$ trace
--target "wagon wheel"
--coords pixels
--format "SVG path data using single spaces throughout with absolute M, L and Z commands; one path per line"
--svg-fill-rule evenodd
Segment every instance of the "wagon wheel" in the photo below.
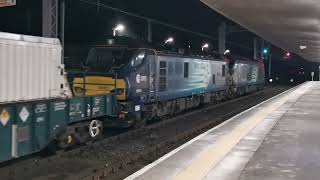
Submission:
M 98 137 L 101 133 L 102 135 L 102 125 L 100 121 L 96 120 L 92 120 L 89 125 L 89 133 L 92 138 Z
M 69 134 L 66 133 L 62 134 L 62 135 L 58 137 L 57 142 L 58 147 L 62 149 L 64 149 L 73 145 L 74 145 L 75 141 L 74 143 L 74 138 L 72 134 Z

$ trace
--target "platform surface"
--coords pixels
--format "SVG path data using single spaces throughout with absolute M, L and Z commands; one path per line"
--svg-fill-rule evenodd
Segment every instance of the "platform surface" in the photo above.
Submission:
M 320 82 L 309 82 L 291 89 L 260 104 L 232 118 L 220 125 L 195 138 L 128 177 L 124 180 L 195 180 L 199 179 L 204 180 L 267 180 L 294 179 L 309 180 L 320 179 Z

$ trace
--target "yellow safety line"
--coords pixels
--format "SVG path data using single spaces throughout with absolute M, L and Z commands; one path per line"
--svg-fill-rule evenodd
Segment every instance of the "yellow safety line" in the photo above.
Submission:
M 248 118 L 248 119 L 219 140 L 214 146 L 209 147 L 206 151 L 202 153 L 194 160 L 191 163 L 187 168 L 180 172 L 177 176 L 172 179 L 177 180 L 193 180 L 202 179 L 208 174 L 211 169 L 217 165 L 231 150 L 238 142 L 254 128 L 260 123 L 271 113 L 278 108 L 288 100 L 292 96 L 297 96 L 296 92 L 298 89 L 288 95 L 283 97 L 272 104 L 262 110 L 260 110 L 254 115 Z

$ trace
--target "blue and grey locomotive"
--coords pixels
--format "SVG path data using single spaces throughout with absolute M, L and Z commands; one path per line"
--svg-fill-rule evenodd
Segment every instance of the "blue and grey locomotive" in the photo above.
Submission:
M 142 119 L 149 119 L 178 113 L 184 110 L 199 106 L 200 104 L 247 93 L 261 88 L 264 83 L 264 66 L 262 61 L 242 60 L 228 56 L 217 58 L 210 56 L 194 56 L 155 50 L 151 48 L 132 48 L 109 46 L 101 46 L 95 47 L 104 53 L 99 54 L 118 54 L 118 57 L 106 56 L 102 56 L 97 58 L 98 54 L 90 55 L 95 58 L 87 60 L 87 65 L 92 71 L 97 71 L 103 66 L 99 65 L 96 69 L 97 61 L 103 62 L 110 65 L 107 71 L 112 71 L 117 73 L 119 79 L 123 79 L 126 85 L 125 90 L 126 94 L 125 102 L 132 102 L 139 105 L 134 107 L 142 111 Z

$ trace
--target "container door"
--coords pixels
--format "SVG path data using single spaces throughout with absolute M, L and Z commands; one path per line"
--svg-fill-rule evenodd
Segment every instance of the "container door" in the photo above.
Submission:
M 77 98 L 70 99 L 69 119 L 69 123 L 77 122 L 83 119 L 88 116 L 90 116 L 91 111 L 87 112 L 87 108 L 88 106 L 90 111 L 90 105 L 86 105 L 86 98 L 82 97 L 79 97 Z
M 0 107 L 0 151 L 0 162 L 3 161 L 8 160 L 12 158 L 12 126 L 14 122 L 14 118 L 13 109 L 9 107 Z
M 34 126 L 35 135 L 34 140 L 36 141 L 32 144 L 34 144 L 34 148 L 35 150 L 39 150 L 45 147 L 49 142 L 49 121 L 48 117 L 49 111 L 48 104 L 44 103 L 39 103 L 34 106 L 35 125 Z
M 157 98 L 156 97 L 156 84 L 155 86 L 156 80 L 156 64 L 155 57 L 151 57 L 153 58 L 150 58 L 149 65 L 149 86 L 148 84 L 149 90 L 149 95 L 148 95 L 150 103 L 151 102 L 155 102 Z
M 68 114 L 67 109 L 68 105 L 68 101 L 55 101 L 57 102 L 52 102 L 50 103 L 49 122 L 49 135 L 50 139 L 54 138 L 57 134 L 58 133 L 64 129 L 66 125 L 68 120 Z
M 106 115 L 111 116 L 116 115 L 117 111 L 116 113 L 116 104 L 117 104 L 115 95 L 111 94 L 107 95 L 105 95 L 105 111 Z
M 18 156 L 21 156 L 29 154 L 33 152 L 32 143 L 32 139 L 33 135 L 32 130 L 32 115 L 33 117 L 32 110 L 32 106 L 29 104 L 22 104 L 17 107 L 17 115 L 16 113 L 17 118 L 16 141 L 16 145 L 17 143 L 18 151 L 17 149 Z
M 92 109 L 92 113 L 91 113 L 93 117 L 102 116 L 105 114 L 105 108 L 103 107 L 107 106 L 105 104 L 105 100 L 104 96 L 96 96 L 92 98 L 92 103 L 91 105 Z

